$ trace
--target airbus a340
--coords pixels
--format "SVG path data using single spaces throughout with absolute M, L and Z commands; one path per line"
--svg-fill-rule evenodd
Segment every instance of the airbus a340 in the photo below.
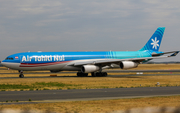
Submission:
M 88 73 L 91 73 L 92 76 L 107 76 L 107 72 L 102 72 L 103 69 L 113 68 L 117 68 L 117 66 L 122 69 L 128 69 L 137 67 L 140 63 L 150 61 L 148 60 L 163 58 L 171 57 L 175 56 L 180 52 L 178 51 L 164 52 L 160 52 L 159 50 L 162 38 L 164 33 L 165 27 L 159 27 L 154 33 L 148 41 L 143 48 L 137 51 L 110 51 L 88 52 L 31 52 L 17 53 L 9 56 L 4 60 L 1 63 L 2 65 L 12 69 L 19 70 L 20 74 L 19 77 L 22 78 L 24 77 L 23 72 L 24 71 L 46 70 L 50 70 L 51 72 L 68 71 L 77 71 L 77 76 L 88 76 Z M 172 53 L 171 55 L 167 56 L 161 56 L 165 54 L 170 54 L 168 53 Z

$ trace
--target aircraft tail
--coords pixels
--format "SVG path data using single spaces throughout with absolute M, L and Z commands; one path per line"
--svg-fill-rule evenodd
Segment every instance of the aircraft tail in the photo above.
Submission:
M 142 49 L 138 50 L 141 51 L 148 50 L 159 51 L 160 46 L 161 42 L 165 29 L 165 27 L 158 27 L 156 31 L 154 33 L 149 40 Z

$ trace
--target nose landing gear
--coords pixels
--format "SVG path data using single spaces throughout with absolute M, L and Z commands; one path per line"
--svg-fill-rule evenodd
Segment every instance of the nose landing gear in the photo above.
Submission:
M 19 70 L 20 76 L 19 74 L 19 78 L 24 78 L 23 71 L 24 70 Z

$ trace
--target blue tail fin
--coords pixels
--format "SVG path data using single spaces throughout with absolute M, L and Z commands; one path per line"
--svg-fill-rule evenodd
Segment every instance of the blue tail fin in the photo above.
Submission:
M 138 51 L 150 50 L 157 51 L 158 51 L 160 47 L 161 41 L 164 33 L 165 27 L 158 27 L 157 29 L 146 44 L 143 48 Z

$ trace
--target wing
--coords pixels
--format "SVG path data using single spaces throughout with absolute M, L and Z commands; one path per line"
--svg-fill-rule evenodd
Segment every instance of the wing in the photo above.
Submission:
M 152 55 L 152 57 L 147 57 L 137 58 L 123 59 L 94 59 L 86 61 L 82 61 L 69 64 L 69 65 L 74 66 L 90 65 L 104 65 L 102 66 L 107 65 L 114 63 L 114 64 L 118 64 L 123 61 L 130 61 L 139 62 L 139 63 L 143 61 L 146 61 L 154 59 L 158 59 L 171 57 L 175 56 L 180 52 L 178 51 L 175 51 L 171 52 L 161 53 L 156 55 Z M 169 56 L 161 56 L 159 55 L 167 54 L 170 53 L 174 53 Z

